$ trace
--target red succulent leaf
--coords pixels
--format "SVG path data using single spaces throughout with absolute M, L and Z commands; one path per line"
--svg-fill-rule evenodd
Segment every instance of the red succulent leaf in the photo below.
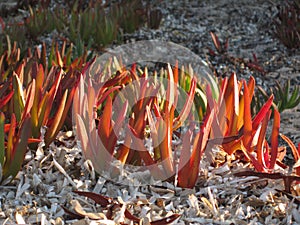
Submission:
M 248 86 L 248 90 L 250 98 L 251 101 L 252 99 L 254 94 L 255 88 L 255 80 L 253 76 L 250 76 L 247 86 Z
M 105 91 L 102 95 L 101 93 L 101 98 L 97 101 L 96 105 L 97 109 L 107 98 L 107 96 L 111 94 L 115 91 L 116 91 L 122 87 L 120 86 L 116 86 L 111 88 L 107 90 L 105 90 Z
M 129 74 L 127 71 L 123 71 L 121 72 L 117 72 L 117 74 L 113 77 L 106 81 L 106 82 L 100 85 L 104 88 L 112 87 L 118 85 L 124 84 L 127 79 L 125 78 L 127 78 Z
M 178 185 L 182 187 L 188 188 L 192 188 L 194 187 L 198 177 L 199 173 L 199 169 L 201 157 L 207 145 L 213 119 L 214 111 L 213 111 L 208 115 L 206 115 L 206 118 L 199 132 L 196 136 L 194 141 L 193 148 L 191 154 L 187 154 L 190 155 L 189 159 L 184 166 L 182 166 L 180 170 L 178 172 Z M 190 146 L 189 148 L 188 143 L 188 137 L 184 137 L 184 146 L 182 146 L 188 148 L 182 152 L 184 154 L 189 153 Z M 185 162 L 186 156 L 182 156 L 181 159 L 182 162 Z M 186 174 L 190 174 L 187 177 Z
M 38 143 L 42 141 L 41 139 L 35 138 L 28 138 L 27 143 L 29 144 L 34 143 Z
M 0 99 L 0 109 L 4 107 L 10 100 L 12 97 L 14 93 L 12 90 L 10 93 Z
M 262 66 L 255 63 L 252 63 L 248 62 L 247 64 L 247 68 L 248 67 L 253 70 L 255 70 L 263 74 L 266 74 L 266 72 Z
M 234 135 L 234 136 L 218 137 L 211 139 L 208 140 L 208 141 L 210 144 L 219 145 L 221 144 L 222 145 L 230 143 L 238 140 L 241 137 L 238 135 Z M 213 127 L 213 124 L 212 125 Z
M 178 84 L 176 83 L 178 83 L 179 75 L 178 61 L 176 59 L 175 67 L 174 65 L 173 71 L 174 83 Z
M 222 47 L 219 40 L 217 35 L 215 33 L 211 32 L 210 33 L 211 37 L 213 41 L 213 43 L 215 47 L 218 52 L 218 53 L 222 53 Z
M 280 135 L 284 141 L 286 141 L 290 147 L 292 151 L 295 161 L 295 166 L 294 164 L 295 171 L 298 176 L 300 176 L 300 164 L 299 166 L 300 158 L 300 142 L 298 145 L 298 150 L 296 147 L 293 143 L 288 137 L 283 134 L 280 134 Z
M 280 135 L 284 141 L 286 141 L 290 147 L 292 151 L 293 155 L 295 159 L 295 161 L 298 161 L 300 158 L 300 142 L 298 145 L 298 150 L 296 147 L 293 143 L 286 135 L 282 134 L 280 134 Z
M 258 63 L 258 61 L 255 53 L 251 54 L 253 55 L 253 59 L 255 63 Z
M 270 108 L 272 105 L 273 100 L 274 96 L 272 94 L 269 99 L 265 103 L 260 110 L 256 115 L 253 120 L 252 124 L 253 130 L 257 130 L 258 127 L 261 122 L 264 118 L 268 112 Z
M 184 135 L 183 137 L 182 150 L 180 156 L 179 162 L 178 181 L 178 185 L 181 187 L 187 187 L 188 185 L 188 176 L 186 176 L 186 172 L 190 169 L 189 160 L 191 156 L 191 140 L 192 131 L 188 130 Z
M 232 154 L 238 150 L 242 150 L 242 145 L 243 147 L 242 142 L 240 137 L 239 139 L 231 141 L 232 142 L 228 142 L 222 143 L 221 147 L 226 153 L 230 155 Z
M 174 119 L 173 126 L 173 130 L 175 130 L 180 127 L 188 116 L 193 105 L 194 101 L 193 101 L 195 93 L 196 87 L 196 80 L 194 77 L 191 82 L 191 86 L 190 89 L 188 93 L 188 97 L 185 102 L 184 106 L 180 113 L 178 117 Z
M 103 110 L 102 116 L 100 118 L 98 126 L 98 134 L 103 143 L 107 146 L 107 142 L 111 132 L 112 128 L 112 120 L 111 122 L 112 114 L 112 100 L 110 96 L 108 96 L 106 100 L 106 102 L 105 106 Z M 110 152 L 111 154 L 110 149 L 106 149 Z
M 268 168 L 273 169 L 275 169 L 274 168 L 278 154 L 278 140 L 280 124 L 280 115 L 279 113 L 275 108 L 274 112 L 274 116 L 273 127 L 271 137 L 271 150 L 270 167 Z
M 207 47 L 208 50 L 210 55 L 212 56 L 216 56 L 215 50 L 214 52 L 211 48 Z
M 41 124 L 47 124 L 47 122 L 50 117 L 50 111 L 51 111 L 54 100 L 57 93 L 58 88 L 60 84 L 62 77 L 62 70 L 60 70 L 56 76 L 56 77 L 55 81 L 51 87 L 50 91 L 49 91 L 48 95 L 45 95 L 45 97 L 48 96 L 47 102 L 47 106 L 44 113 L 43 123 Z M 38 102 L 38 98 L 34 98 L 37 100 Z M 36 95 L 38 93 L 37 91 Z M 54 74 L 54 71 L 53 72 Z
M 264 145 L 266 140 L 265 139 L 267 128 L 268 122 L 270 118 L 272 112 L 270 109 L 269 112 L 265 117 L 262 122 L 262 126 L 261 127 L 258 139 L 256 153 L 257 151 L 257 157 L 259 164 L 264 165 L 266 168 L 266 165 L 264 157 Z
M 256 171 L 263 172 L 265 172 L 266 171 L 263 165 L 259 163 L 257 159 L 249 152 L 245 149 L 243 150 L 245 151 L 243 151 L 245 155 L 249 160 L 250 158 L 250 160 Z
M 139 138 L 139 137 L 136 131 L 129 125 L 128 126 L 129 128 L 131 132 L 130 132 L 132 140 L 133 140 L 132 142 L 134 149 L 138 149 L 139 150 L 138 152 L 140 156 L 140 157 L 144 162 L 146 165 L 147 166 L 153 165 L 157 163 L 152 159 L 152 157 L 144 145 L 143 140 Z

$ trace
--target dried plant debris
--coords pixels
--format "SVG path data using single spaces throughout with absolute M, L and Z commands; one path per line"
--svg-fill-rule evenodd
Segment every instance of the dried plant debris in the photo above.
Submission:
M 0 220 L 2 224 L 152 224 L 280 224 L 300 223 L 299 213 L 300 191 L 300 184 L 293 184 L 291 192 L 287 192 L 282 177 L 288 176 L 286 171 L 280 170 L 281 177 L 277 179 L 268 175 L 263 176 L 258 173 L 247 170 L 248 166 L 228 157 L 227 161 L 217 167 L 210 166 L 206 157 L 201 160 L 201 174 L 194 189 L 183 189 L 165 181 L 157 185 L 135 186 L 135 183 L 124 185 L 115 183 L 93 174 L 92 165 L 82 161 L 81 151 L 74 138 L 71 138 L 70 134 L 60 133 L 59 139 L 66 144 L 57 146 L 53 143 L 48 149 L 43 150 L 43 143 L 40 144 L 37 153 L 27 153 L 27 162 L 11 185 L 1 186 L 0 201 Z M 217 155 L 222 153 L 215 150 Z M 65 146 L 75 146 L 70 148 Z

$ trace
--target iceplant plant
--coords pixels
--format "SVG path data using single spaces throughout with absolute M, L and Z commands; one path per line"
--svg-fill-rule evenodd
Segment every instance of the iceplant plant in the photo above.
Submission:
M 20 123 L 18 123 L 15 115 L 13 113 L 11 116 L 11 122 L 6 124 L 5 121 L 5 117 L 4 113 L 0 112 L 0 161 L 1 171 L 0 182 L 5 182 L 3 183 L 9 182 L 16 176 L 20 169 L 24 160 L 25 154 L 27 150 L 27 144 L 31 142 L 35 142 L 36 140 L 30 138 L 30 132 L 31 125 L 30 120 L 30 116 L 28 113 L 24 118 L 24 120 Z
M 15 115 L 18 122 L 23 120 L 23 119 L 27 114 L 31 114 L 31 133 L 34 138 L 40 138 L 41 133 L 40 132 L 43 125 L 48 127 L 45 134 L 44 139 L 46 147 L 50 145 L 55 139 L 57 134 L 64 124 L 70 107 L 71 107 L 74 93 L 78 82 L 76 77 L 72 85 L 66 86 L 61 94 L 59 90 L 62 89 L 63 70 L 61 69 L 56 70 L 53 66 L 50 71 L 46 74 L 42 64 L 33 63 L 30 72 L 26 73 L 25 64 L 21 64 L 18 68 L 16 73 L 14 72 L 12 79 L 12 84 L 14 92 L 12 97 L 13 103 L 13 112 Z M 27 85 L 24 78 L 25 77 L 31 80 Z M 60 105 L 56 108 L 54 105 L 55 101 Z M 49 80 L 53 80 L 52 84 Z
M 272 112 L 271 108 L 273 101 L 273 96 L 271 95 L 261 108 L 257 114 L 252 118 L 251 109 L 251 102 L 254 94 L 255 84 L 255 80 L 251 76 L 247 84 L 246 80 L 238 81 L 235 74 L 232 74 L 228 80 L 226 78 L 221 81 L 221 96 L 217 103 L 210 96 L 208 87 L 207 92 L 209 107 L 210 108 L 214 108 L 216 113 L 214 116 L 213 127 L 210 138 L 212 143 L 221 139 L 217 137 L 222 137 L 221 148 L 229 154 L 236 154 L 236 150 L 241 150 L 257 171 L 262 172 L 269 172 L 273 171 L 276 164 L 281 165 L 281 161 L 284 156 L 284 152 L 280 152 L 280 148 L 278 146 L 278 139 L 280 123 L 280 115 L 276 107 L 274 110 L 274 118 L 271 136 L 271 145 L 270 147 L 266 139 L 266 133 L 269 120 Z
M 196 127 L 193 125 L 186 126 L 187 129 L 177 129 L 183 127 L 184 123 L 187 118 L 193 118 L 192 109 L 196 86 L 196 77 L 190 80 L 190 88 L 187 94 L 187 98 L 181 110 L 178 115 L 175 114 L 178 98 L 178 67 L 177 65 L 172 69 L 169 64 L 167 71 L 168 79 L 166 88 L 161 88 L 153 85 L 146 72 L 143 73 L 141 77 L 137 76 L 134 66 L 130 71 L 131 83 L 135 83 L 137 90 L 134 92 L 137 96 L 136 103 L 129 113 L 129 120 L 128 124 L 124 124 L 128 109 L 128 101 L 125 100 L 123 106 L 116 112 L 112 112 L 113 100 L 112 96 L 116 96 L 115 92 L 120 92 L 121 86 L 112 86 L 107 88 L 107 92 L 103 92 L 103 89 L 98 92 L 95 89 L 90 78 L 81 77 L 78 88 L 74 96 L 74 115 L 77 128 L 76 131 L 83 150 L 85 158 L 91 160 L 96 171 L 100 174 L 111 171 L 115 173 L 116 169 L 112 163 L 116 159 L 121 165 L 138 163 L 140 165 L 149 170 L 154 179 L 166 180 L 166 179 L 174 181 L 177 169 L 178 173 L 177 180 L 180 187 L 193 188 L 197 180 L 199 172 L 199 166 L 201 157 L 207 144 L 214 113 L 213 112 L 206 115 L 201 127 Z M 181 148 L 174 148 L 172 142 L 173 137 L 177 135 L 182 137 L 182 144 Z M 150 148 L 145 146 L 145 128 L 150 130 L 149 135 L 152 140 Z M 118 134 L 122 128 L 125 133 L 121 144 L 117 146 Z M 99 106 L 99 102 L 104 102 L 99 118 L 95 110 L 95 106 Z M 179 151 L 179 160 L 173 156 Z M 114 116 L 115 120 L 111 119 L 114 113 L 116 113 Z M 160 92 L 160 97 L 155 95 Z M 103 96 L 98 96 L 100 92 Z M 97 126 L 95 121 L 98 121 Z

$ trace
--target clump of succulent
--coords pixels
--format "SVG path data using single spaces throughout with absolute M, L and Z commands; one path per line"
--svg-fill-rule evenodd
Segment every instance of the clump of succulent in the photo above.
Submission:
M 57 134 L 64 127 L 72 128 L 72 121 L 71 106 L 76 88 L 78 84 L 80 72 L 86 64 L 86 58 L 83 56 L 72 61 L 72 48 L 67 48 L 63 43 L 62 50 L 58 50 L 58 48 L 55 44 L 47 57 L 45 44 L 41 49 L 37 48 L 33 53 L 29 48 L 27 55 L 21 59 L 19 50 L 14 43 L 0 58 L 0 108 L 1 112 L 0 117 L 0 161 L 2 168 L 0 181 L 11 180 L 17 173 L 23 162 L 28 146 L 33 147 L 39 142 L 43 141 L 47 148 L 55 139 Z M 41 141 L 42 129 L 46 130 Z
M 54 22 L 56 18 L 53 13 L 53 12 L 49 10 L 44 6 L 42 0 L 37 8 L 33 7 L 32 8 L 29 2 L 26 8 L 24 5 L 26 11 L 27 9 L 29 15 L 22 20 L 14 20 L 9 22 L 5 22 L 5 19 L 1 18 L 2 24 L 2 33 L 0 34 L 0 38 L 3 42 L 5 40 L 7 35 L 8 35 L 11 42 L 17 42 L 19 48 L 23 51 L 29 46 L 36 44 L 41 36 L 46 35 L 52 32 L 56 28 Z M 4 47 L 0 54 L 4 52 L 5 48 Z M 9 46 L 4 44 L 6 48 Z
M 134 64 L 128 69 L 116 60 L 110 61 L 104 71 L 100 73 L 94 59 L 87 63 L 87 55 L 72 60 L 72 45 L 68 48 L 64 42 L 60 51 L 57 44 L 53 44 L 50 53 L 47 55 L 45 45 L 33 52 L 29 49 L 26 57 L 20 58 L 20 50 L 13 44 L 0 58 L 0 110 L 0 144 L 3 148 L 0 154 L 0 162 L 2 166 L 2 179 L 13 178 L 22 164 L 27 147 L 43 140 L 48 147 L 54 140 L 57 134 L 63 127 L 71 128 L 73 115 L 70 110 L 73 102 L 74 121 L 77 126 L 76 132 L 86 158 L 91 160 L 97 172 L 110 171 L 116 177 L 120 172 L 118 167 L 111 167 L 116 159 L 122 165 L 134 165 L 149 169 L 154 179 L 172 181 L 182 187 L 191 188 L 195 186 L 199 173 L 199 164 L 203 154 L 211 153 L 212 146 L 217 146 L 229 155 L 234 155 L 247 162 L 259 173 L 269 174 L 274 172 L 275 166 L 284 167 L 282 160 L 285 153 L 278 144 L 280 115 L 276 107 L 272 110 L 274 95 L 269 96 L 254 115 L 251 111 L 251 104 L 255 95 L 255 80 L 251 76 L 248 82 L 244 80 L 239 81 L 234 73 L 229 77 L 214 79 L 210 81 L 200 80 L 191 73 L 186 73 L 184 69 L 179 70 L 178 65 L 172 67 L 168 65 L 166 69 L 149 75 L 148 70 L 139 68 Z M 300 99 L 295 97 L 298 93 L 296 89 L 283 105 L 293 106 Z M 272 111 L 274 119 L 269 143 L 266 132 Z M 292 146 L 295 160 L 299 160 L 299 150 Z M 44 139 L 40 140 L 42 127 L 45 127 Z M 175 144 L 176 140 L 181 140 L 180 146 Z M 285 138 L 289 145 L 293 146 L 289 139 Z M 217 167 L 212 156 L 211 163 Z M 285 94 L 282 87 L 278 92 Z M 98 76 L 88 74 L 92 71 Z
M 160 25 L 162 18 L 162 14 L 161 10 L 157 9 L 151 9 L 149 10 L 148 11 L 148 15 L 147 26 L 152 29 L 158 29 Z
M 49 7 L 50 3 L 51 0 L 18 0 L 17 2 L 17 6 L 18 8 L 27 9 L 30 7 L 35 7 L 37 5 L 42 6 L 40 7 L 45 8 Z
M 300 1 L 298 0 L 294 0 L 290 1 L 286 1 L 280 6 L 279 7 L 279 11 L 277 15 L 274 20 L 275 28 L 275 35 L 281 42 L 285 46 L 290 49 L 298 49 L 300 46 Z
M 214 49 L 208 47 L 208 52 L 210 56 L 211 56 L 219 62 L 216 63 L 228 63 L 232 65 L 236 68 L 241 71 L 246 67 L 250 69 L 250 70 L 258 73 L 261 75 L 265 75 L 266 72 L 259 62 L 254 52 L 252 56 L 254 58 L 251 60 L 246 59 L 232 56 L 228 52 L 229 45 L 229 41 L 228 37 L 224 42 L 220 41 L 219 37 L 213 32 L 210 32 L 210 33 L 215 50 L 212 50 Z M 211 68 L 216 76 L 225 76 L 228 74 L 220 74 L 215 67 L 216 66 L 211 66 Z
M 58 6 L 53 9 L 48 9 L 49 1 L 43 1 L 36 5 L 34 1 L 26 5 L 25 10 L 29 10 L 29 16 L 20 21 L 16 21 L 7 23 L 0 17 L 1 26 L 3 31 L 0 37 L 5 44 L 6 35 L 8 35 L 12 43 L 16 40 L 23 53 L 28 45 L 39 44 L 39 38 L 49 34 L 56 30 L 57 34 L 53 37 L 60 39 L 67 40 L 79 49 L 84 48 L 101 50 L 114 42 L 121 40 L 123 34 L 133 32 L 140 27 L 147 24 L 151 28 L 158 28 L 162 17 L 160 10 L 156 9 L 152 10 L 150 4 L 146 5 L 140 0 L 130 0 L 111 3 L 96 2 L 90 1 L 88 5 L 83 1 L 76 1 L 75 4 L 68 1 L 66 5 L 70 7 L 63 8 Z M 2 54 L 6 46 L 2 44 L 2 50 Z
M 11 115 L 11 118 L 7 118 L 5 116 L 1 111 L 0 116 L 0 158 L 1 172 L 0 181 L 6 183 L 15 177 L 21 168 L 27 149 L 28 143 L 38 142 L 41 140 L 35 139 L 30 139 L 30 129 L 31 131 L 30 114 L 25 115 L 21 122 L 17 122 L 16 118 L 14 114 Z M 9 119 L 10 123 L 4 122 Z
M 112 76 L 100 89 L 96 90 L 92 80 L 88 79 L 86 88 L 84 76 L 81 79 L 78 91 L 74 97 L 74 109 L 78 136 L 86 158 L 92 160 L 95 170 L 101 174 L 106 171 L 110 171 L 114 158 L 123 164 L 129 164 L 151 168 L 151 174 L 155 179 L 162 180 L 169 179 L 174 181 L 177 162 L 174 157 L 173 151 L 178 151 L 173 148 L 172 140 L 176 136 L 183 137 L 185 149 L 180 153 L 178 180 L 179 185 L 183 187 L 193 187 L 197 181 L 200 159 L 206 145 L 213 116 L 208 116 L 203 120 L 203 124 L 197 128 L 191 124 L 186 133 L 180 133 L 179 128 L 183 126 L 188 118 L 192 120 L 195 115 L 191 110 L 196 90 L 196 78 L 188 79 L 188 92 L 180 113 L 174 113 L 179 100 L 183 98 L 183 93 L 179 91 L 178 83 L 179 79 L 178 66 L 173 69 L 169 66 L 167 72 L 166 86 L 162 85 L 158 78 L 148 77 L 146 69 L 140 76 L 134 65 L 131 70 L 125 70 L 120 67 L 118 73 Z M 147 131 L 153 142 L 153 153 L 149 152 L 143 140 L 147 137 Z M 119 133 L 122 129 L 124 133 L 124 144 L 117 146 L 117 142 L 121 141 Z M 117 110 L 113 110 L 114 102 L 118 102 L 117 106 L 123 106 Z M 98 115 L 94 113 L 94 109 L 101 109 Z M 192 176 L 185 177 L 188 171 Z M 100 80 L 108 75 L 102 74 Z M 127 86 L 123 91 L 123 85 Z M 125 123 L 127 117 L 129 123 Z M 118 172 L 115 167 L 114 171 Z
M 292 90 L 291 86 L 291 82 L 288 78 L 283 85 L 279 83 L 281 82 L 275 81 L 275 86 L 270 88 L 269 91 L 265 91 L 261 86 L 257 86 L 258 90 L 258 92 L 256 95 L 255 103 L 254 107 L 257 108 L 261 106 L 261 100 L 264 99 L 266 100 L 270 94 L 274 94 L 274 107 L 276 107 L 280 113 L 287 109 L 291 109 L 296 107 L 299 105 L 300 101 L 299 89 L 299 85 L 295 85 Z
M 141 0 L 131 0 L 129 1 L 122 1 L 114 3 L 110 3 L 103 4 L 97 3 L 93 4 L 93 7 L 88 7 L 83 10 L 76 7 L 71 11 L 71 19 L 66 23 L 68 28 L 65 33 L 68 38 L 74 43 L 81 41 L 86 45 L 97 49 L 101 49 L 115 41 L 120 41 L 123 34 L 133 32 L 147 23 L 150 28 L 158 28 L 162 17 L 160 10 L 152 10 L 149 4 L 145 5 Z
M 136 70 L 135 65 L 128 71 L 118 63 L 112 66 L 119 71 L 115 74 L 100 73 L 96 80 L 108 80 L 99 84 L 87 73 L 81 80 L 74 98 L 74 109 L 77 132 L 85 157 L 92 162 L 97 172 L 101 174 L 111 171 L 113 176 L 120 173 L 118 166 L 120 164 L 122 168 L 128 164 L 149 168 L 150 172 L 154 179 L 173 181 L 182 187 L 193 188 L 199 175 L 199 164 L 203 154 L 214 155 L 211 151 L 213 146 L 217 146 L 229 155 L 234 155 L 244 161 L 250 162 L 251 167 L 261 173 L 273 173 L 276 167 L 286 168 L 282 161 L 285 155 L 282 147 L 278 144 L 280 121 L 280 115 L 277 109 L 272 110 L 274 95 L 269 96 L 256 114 L 252 116 L 251 105 L 255 90 L 255 80 L 251 76 L 248 82 L 244 80 L 239 81 L 234 73 L 228 78 L 220 78 L 217 84 L 218 98 L 213 97 L 211 86 L 207 84 L 202 87 L 197 85 L 197 77 L 180 76 L 176 66 L 172 69 L 169 65 L 166 75 L 162 74 L 153 78 L 147 74 L 147 70 Z M 178 90 L 184 88 L 187 97 L 180 112 L 176 112 L 177 104 L 184 94 Z M 267 137 L 267 129 L 272 112 L 274 117 L 271 135 Z M 196 104 L 196 95 L 194 94 L 199 91 L 206 94 L 201 95 L 201 104 Z M 181 147 L 174 146 L 173 142 L 181 138 Z M 160 85 L 163 77 L 168 79 L 167 86 Z M 151 147 L 145 144 L 150 137 L 151 141 Z M 211 164 L 216 165 L 212 156 Z M 94 88 L 101 86 L 100 91 Z M 173 170 L 178 167 L 178 172 Z M 294 157 L 298 160 L 298 154 Z M 170 107 L 169 102 L 173 102 Z M 118 108 L 114 112 L 114 107 Z M 118 135 L 122 131 L 123 135 Z
M 29 38 L 36 39 L 40 36 L 42 35 L 46 35 L 50 33 L 55 29 L 55 25 L 53 22 L 54 18 L 53 13 L 49 10 L 43 8 L 33 9 L 29 7 L 30 16 L 25 19 L 24 21 L 24 25 L 26 30 L 29 37 Z

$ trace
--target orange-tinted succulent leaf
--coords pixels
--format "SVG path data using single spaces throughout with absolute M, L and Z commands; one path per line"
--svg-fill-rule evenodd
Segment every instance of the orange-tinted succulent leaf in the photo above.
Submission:
M 191 154 L 187 154 L 190 155 L 189 159 L 184 166 L 182 166 L 178 172 L 178 182 L 179 186 L 187 188 L 192 188 L 194 187 L 197 180 L 199 174 L 199 170 L 200 162 L 202 155 L 207 145 L 213 119 L 214 110 L 208 115 L 207 115 L 205 120 L 199 132 L 196 136 L 194 141 L 192 150 Z M 188 141 L 188 137 L 185 137 L 185 142 L 183 147 L 184 147 L 188 148 L 183 152 L 184 154 L 189 153 Z M 181 159 L 184 164 L 187 157 L 188 156 L 182 156 Z M 184 174 L 186 177 L 186 173 L 190 175 L 186 178 L 187 179 L 183 178 Z
M 244 96 L 243 94 L 244 100 L 244 125 L 243 130 L 244 128 L 243 144 L 248 151 L 249 151 L 252 140 L 252 133 L 253 131 L 251 111 L 251 101 L 249 92 L 248 87 L 245 81 L 244 82 Z
M 64 93 L 63 97 L 61 100 L 59 107 L 56 112 L 54 119 L 52 122 L 51 126 L 48 128 L 45 134 L 45 142 L 46 146 L 50 146 L 48 145 L 55 139 L 56 135 L 57 134 L 59 129 L 60 129 L 59 124 L 62 118 L 63 113 L 66 109 L 65 107 L 67 99 L 68 94 L 68 90 L 67 89 Z
M 184 135 L 183 139 L 182 148 L 180 156 L 178 168 L 179 168 L 178 175 L 178 185 L 181 187 L 187 187 L 188 185 L 188 178 L 187 173 L 189 173 L 190 167 L 189 161 L 191 156 L 191 137 L 192 133 L 189 129 Z

